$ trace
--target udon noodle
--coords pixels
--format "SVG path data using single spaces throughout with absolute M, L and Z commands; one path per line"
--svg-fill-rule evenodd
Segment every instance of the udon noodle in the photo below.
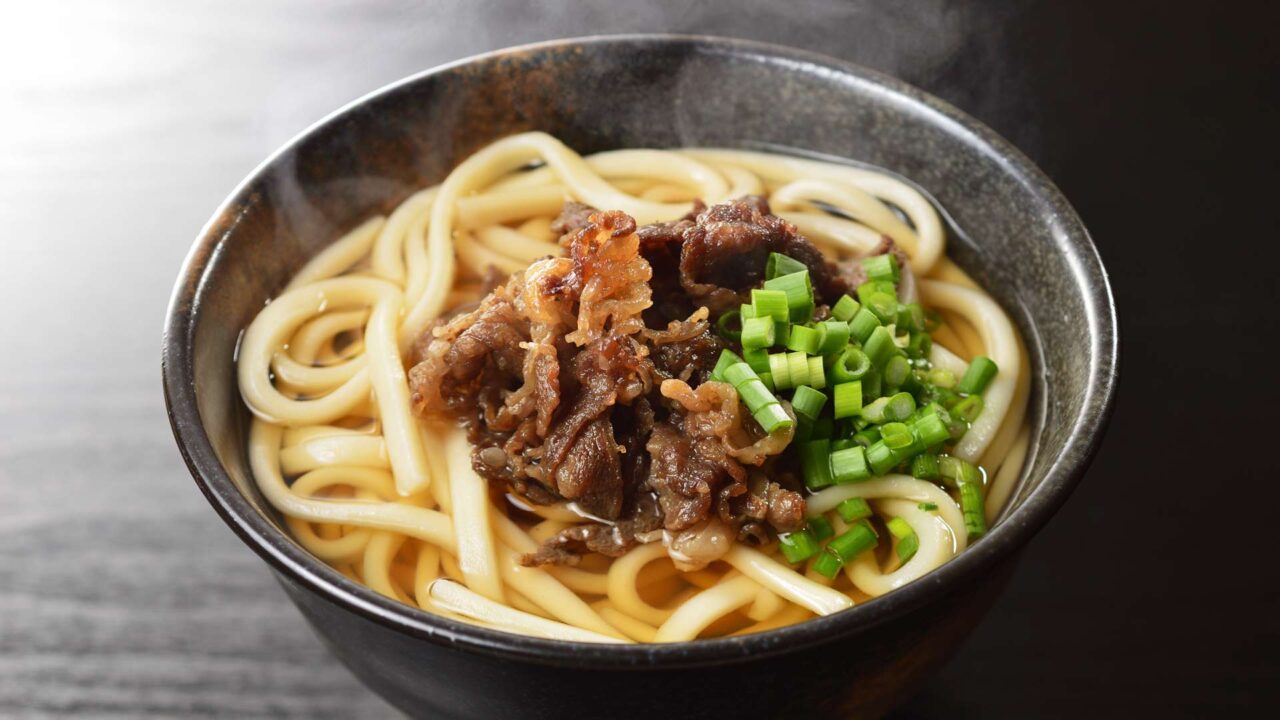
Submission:
M 466 622 L 539 637 L 592 642 L 663 642 L 757 632 L 840 611 L 915 581 L 966 548 L 962 510 L 951 494 L 933 483 L 898 473 L 823 489 L 807 497 L 808 515 L 826 513 L 838 533 L 846 524 L 831 511 L 847 498 L 864 497 L 881 519 L 902 518 L 917 534 L 920 547 L 905 564 L 888 551 L 864 552 L 832 579 L 786 562 L 774 543 L 753 547 L 737 542 L 718 563 L 686 573 L 674 567 L 662 542 L 641 543 L 615 559 L 589 555 L 577 566 L 526 567 L 519 559 L 550 536 L 585 519 L 566 505 L 528 505 L 516 513 L 494 502 L 487 483 L 473 469 L 467 434 L 454 424 L 425 421 L 412 412 L 405 362 L 415 341 L 439 316 L 481 297 L 481 280 L 491 266 L 505 274 L 520 271 L 536 259 L 563 253 L 550 224 L 567 199 L 624 212 L 641 224 L 678 219 L 696 198 L 711 203 L 757 194 L 831 258 L 867 255 L 886 235 L 907 255 L 922 304 L 941 313 L 930 359 L 934 365 L 962 375 L 970 358 L 987 355 L 1001 370 L 985 393 L 985 409 L 951 452 L 986 469 L 985 518 L 993 522 L 1016 484 L 1027 452 L 1029 367 L 1021 339 L 1001 307 L 945 256 L 943 227 L 932 205 L 906 182 L 872 170 L 788 156 L 722 149 L 619 150 L 582 157 L 545 133 L 529 133 L 501 139 L 464 160 L 441 184 L 414 193 L 385 217 L 370 217 L 311 260 L 245 330 L 238 354 L 239 389 L 254 416 L 249 447 L 255 482 L 302 546 L 346 576 L 402 603 Z

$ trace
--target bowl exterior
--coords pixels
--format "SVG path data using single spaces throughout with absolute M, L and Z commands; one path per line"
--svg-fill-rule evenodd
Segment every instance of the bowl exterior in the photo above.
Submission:
M 871 716 L 883 711 L 947 656 L 989 607 L 1017 552 L 1067 498 L 1095 451 L 1114 396 L 1118 340 L 1108 280 L 1086 231 L 1059 192 L 1018 152 L 960 112 L 888 77 L 797 50 L 713 37 L 631 36 L 561 41 L 499 52 L 428 71 L 365 97 L 322 121 L 266 161 L 234 192 L 202 232 L 179 278 L 167 319 L 163 364 L 165 393 L 175 437 L 196 481 L 224 520 L 275 569 L 292 598 L 338 656 L 375 690 L 412 715 L 456 717 L 535 717 L 572 709 L 590 716 L 622 717 L 666 711 L 681 716 L 853 713 Z M 866 161 L 904 175 L 930 191 L 967 235 L 951 237 L 951 255 L 1002 302 L 1026 337 L 1033 364 L 1032 454 L 1003 522 L 959 557 L 926 577 L 850 611 L 754 636 L 657 646 L 602 647 L 540 640 L 479 629 L 405 607 L 348 580 L 297 546 L 252 482 L 245 450 L 248 416 L 237 390 L 233 357 L 240 332 L 307 259 L 348 228 L 375 212 L 386 212 L 415 190 L 440 181 L 461 159 L 499 136 L 534 129 L 552 133 L 582 153 L 624 147 L 721 146 L 792 149 Z
M 1008 559 L 986 576 L 956 588 L 924 614 L 908 614 L 865 629 L 852 636 L 833 637 L 782 656 L 748 657 L 708 666 L 669 666 L 641 669 L 571 667 L 527 663 L 501 655 L 467 653 L 421 641 L 362 616 L 277 574 L 287 593 L 332 652 L 369 687 L 411 718 L 460 720 L 597 718 L 648 720 L 665 717 L 688 719 L 809 717 L 878 718 L 903 700 L 954 653 L 994 602 L 1008 580 L 1014 560 Z

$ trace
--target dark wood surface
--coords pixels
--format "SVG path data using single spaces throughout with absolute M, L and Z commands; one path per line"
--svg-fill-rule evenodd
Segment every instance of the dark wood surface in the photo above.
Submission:
M 1277 71 L 1273 23 L 1242 10 L 1069 3 L 751 3 L 304 2 L 80 2 L 9 5 L 0 15 L 0 556 L 0 715 L 393 717 L 395 713 L 347 674 L 312 635 L 257 559 L 214 515 L 188 477 L 169 434 L 159 384 L 160 328 L 168 292 L 189 243 L 219 200 L 272 149 L 340 104 L 404 75 L 471 53 L 556 36 L 659 30 L 735 35 L 805 46 L 893 73 L 959 105 L 1020 145 L 1058 181 L 1089 223 L 1112 274 L 1121 310 L 1124 357 L 1121 398 L 1108 440 L 1084 486 L 1028 550 L 1012 586 L 956 660 L 898 715 L 902 717 L 1274 716 L 1280 685 L 1275 538 L 1275 355 L 1261 341 L 1274 330 Z

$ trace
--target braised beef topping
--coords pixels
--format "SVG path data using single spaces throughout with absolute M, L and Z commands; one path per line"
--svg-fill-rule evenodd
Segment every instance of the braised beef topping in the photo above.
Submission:
M 586 552 L 616 556 L 665 532 L 670 555 L 682 568 L 700 567 L 722 555 L 733 539 L 757 544 L 804 525 L 804 501 L 794 475 L 779 456 L 791 438 L 790 431 L 764 436 L 730 385 L 709 381 L 724 344 L 711 327 L 714 316 L 746 298 L 760 282 L 769 251 L 787 254 L 809 266 L 821 304 L 855 288 L 856 268 L 830 264 L 792 225 L 771 214 L 763 198 L 747 197 L 708 208 L 699 203 L 686 218 L 638 228 L 626 214 L 569 202 L 551 225 L 567 254 L 538 261 L 493 288 L 478 305 L 438 323 L 416 343 L 416 363 L 409 373 L 415 411 L 424 416 L 462 420 L 474 449 L 472 465 L 497 493 L 515 493 L 536 505 L 565 501 L 584 514 L 584 523 L 564 529 L 522 560 L 527 564 L 574 563 Z

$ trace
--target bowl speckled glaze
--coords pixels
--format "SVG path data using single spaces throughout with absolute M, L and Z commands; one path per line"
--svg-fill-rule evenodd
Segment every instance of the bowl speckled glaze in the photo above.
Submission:
M 628 36 L 559 41 L 486 54 L 422 73 L 367 96 L 326 118 L 273 155 L 234 191 L 204 229 L 181 270 L 167 315 L 162 375 L 171 424 L 188 467 L 210 502 L 232 529 L 269 563 L 290 596 L 335 654 L 370 687 L 410 715 L 426 717 L 869 717 L 882 714 L 949 656 L 990 606 L 1010 574 L 1019 549 L 1045 524 L 1079 481 L 1099 443 L 1112 405 L 1117 377 L 1117 322 L 1106 274 L 1084 227 L 1061 193 L 1023 155 L 973 119 L 901 82 L 847 63 L 788 48 L 710 37 Z M 855 159 L 898 172 L 927 189 L 951 215 L 950 255 L 1001 300 L 1027 338 L 1033 361 L 1032 449 L 1020 487 L 991 533 L 949 564 L 902 589 L 839 614 L 756 635 L 667 645 L 595 646 L 522 637 L 460 624 L 393 602 L 343 577 L 296 545 L 253 485 L 246 457 L 247 414 L 237 390 L 233 359 L 239 333 L 303 263 L 342 231 L 375 212 L 386 212 L 415 190 L 438 182 L 466 156 L 499 136 L 531 129 L 547 131 L 583 153 L 615 148 L 688 146 L 783 147 Z

